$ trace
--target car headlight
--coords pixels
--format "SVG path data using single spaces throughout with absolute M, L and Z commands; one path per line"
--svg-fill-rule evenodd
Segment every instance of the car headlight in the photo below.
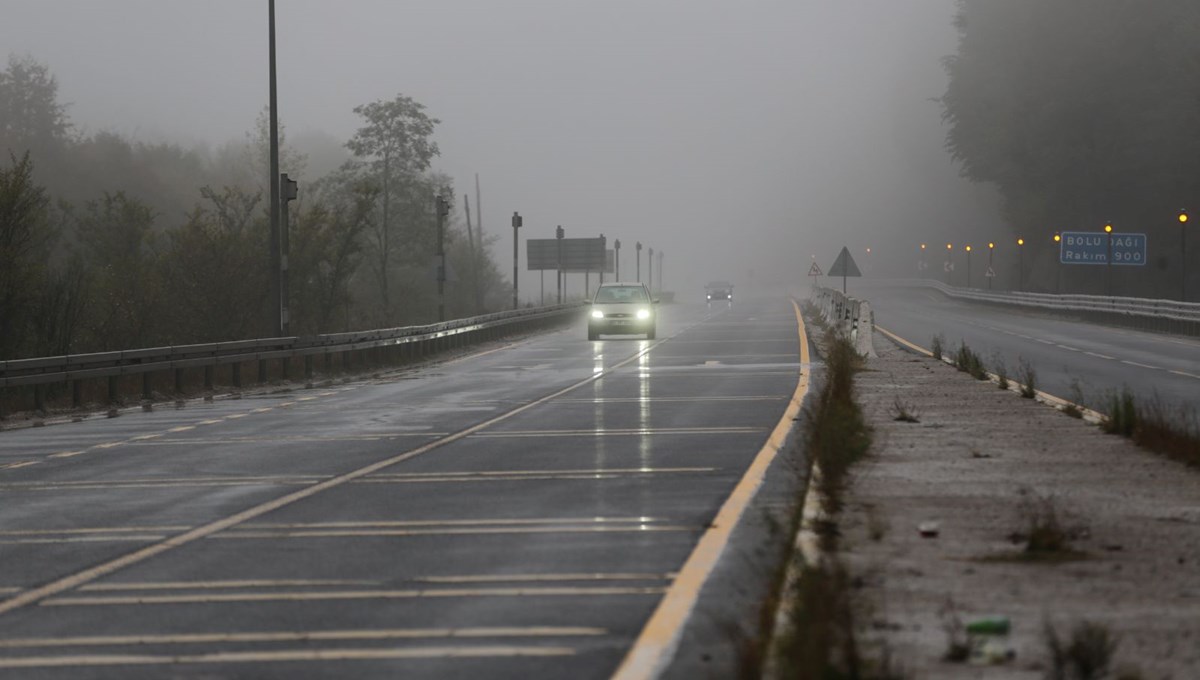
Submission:
M 604 313 L 600 310 L 593 310 L 591 314 L 592 318 L 599 319 L 604 318 Z
M 639 309 L 637 312 L 637 318 L 640 320 L 650 319 L 650 310 L 646 309 Z
M 711 295 L 707 295 L 707 299 L 710 300 L 712 299 L 712 296 Z

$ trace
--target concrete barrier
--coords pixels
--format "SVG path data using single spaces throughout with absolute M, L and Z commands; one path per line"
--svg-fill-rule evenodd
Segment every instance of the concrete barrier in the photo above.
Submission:
M 812 300 L 820 310 L 826 322 L 838 332 L 844 334 L 850 341 L 861 356 L 876 357 L 873 347 L 872 335 L 874 326 L 872 310 L 868 301 L 850 297 L 834 289 L 820 287 L 813 289 Z

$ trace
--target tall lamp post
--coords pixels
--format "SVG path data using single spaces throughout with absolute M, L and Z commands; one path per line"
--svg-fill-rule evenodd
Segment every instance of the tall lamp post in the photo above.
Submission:
M 436 199 L 436 208 L 438 236 L 437 245 L 438 264 L 437 269 L 438 307 L 439 322 L 445 321 L 444 289 L 446 278 L 446 256 L 444 244 L 444 222 L 449 213 L 449 204 L 444 196 L 439 195 Z
M 640 272 L 640 253 L 642 249 L 642 245 L 639 240 L 635 245 L 636 257 L 636 270 L 637 280 L 640 284 L 641 281 Z
M 556 273 L 557 287 L 557 300 L 558 304 L 562 304 L 563 292 L 564 285 L 562 269 L 562 240 L 565 234 L 563 227 L 560 225 L 556 227 L 557 250 L 557 269 Z
M 275 0 L 268 0 L 269 28 L 269 203 L 269 227 L 271 271 L 270 285 L 273 314 L 272 331 L 278 336 L 283 336 L 285 332 L 285 323 L 283 315 L 282 275 L 280 233 L 280 208 L 279 169 L 276 60 L 275 39 Z
M 947 285 L 951 285 L 951 274 L 953 269 L 952 254 L 952 243 L 946 243 L 947 253 L 947 258 L 945 266 L 946 278 Z
M 663 289 L 663 264 L 664 252 L 660 250 L 658 254 L 659 266 L 659 291 L 661 296 Z
M 1017 240 L 1018 250 L 1018 291 L 1023 291 L 1023 246 L 1025 242 L 1024 239 L 1019 237 Z
M 648 287 L 652 293 L 654 282 L 653 271 L 654 249 L 649 247 L 648 252 Z
M 965 247 L 966 254 L 967 274 L 967 288 L 971 288 L 971 258 L 972 246 L 968 244 Z
M 1062 270 L 1061 251 L 1061 233 L 1056 232 L 1053 237 L 1056 247 L 1059 251 L 1056 257 L 1056 285 L 1055 290 L 1056 294 L 1061 294 L 1061 274 Z
M 523 218 L 515 210 L 512 217 L 513 237 L 513 310 L 518 309 L 519 305 L 518 298 L 518 230 L 523 224 Z
M 1106 262 L 1106 293 L 1110 298 L 1112 295 L 1112 251 L 1113 239 L 1112 234 L 1113 228 L 1111 222 L 1105 224 L 1104 229 L 1106 236 L 1107 249 Z
M 1187 301 L 1186 290 L 1187 281 L 1186 268 L 1187 261 L 1186 256 L 1186 225 L 1189 219 L 1188 212 L 1184 209 L 1180 209 L 1178 216 L 1178 221 L 1180 225 L 1181 245 L 1181 292 L 1180 301 Z
M 993 267 L 994 242 L 988 242 L 988 268 L 987 272 L 988 284 L 988 289 L 991 290 L 995 273 Z
M 925 260 L 927 244 L 921 242 L 920 247 L 920 259 L 918 263 L 918 270 L 920 271 L 923 278 L 926 276 L 925 272 L 927 268 L 926 258 Z
M 615 281 L 620 281 L 620 253 L 621 243 L 620 239 L 615 239 L 614 244 L 614 249 Z

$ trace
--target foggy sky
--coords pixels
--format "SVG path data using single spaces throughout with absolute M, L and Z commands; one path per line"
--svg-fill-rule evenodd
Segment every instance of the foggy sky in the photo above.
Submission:
M 526 219 L 521 238 L 547 238 L 560 223 L 570 236 L 605 235 L 624 244 L 622 273 L 633 272 L 633 241 L 666 251 L 667 288 L 687 291 L 713 279 L 803 282 L 811 254 L 826 268 L 842 245 L 849 245 L 862 266 L 865 249 L 891 254 L 968 230 L 983 234 L 999 229 L 991 207 L 961 179 L 944 150 L 939 106 L 929 100 L 946 89 L 938 58 L 954 51 L 953 0 L 781 0 L 777 2 L 500 0 L 323 1 L 277 1 L 279 115 L 293 138 L 320 132 L 345 142 L 360 123 L 352 107 L 402 93 L 422 102 L 441 123 L 433 135 L 442 152 L 433 167 L 452 176 L 459 191 L 473 190 L 475 172 L 482 181 L 485 228 L 502 239 L 495 247 L 502 271 L 510 271 L 511 213 L 518 209 Z M 102 0 L 0 0 L 0 56 L 28 54 L 51 68 L 72 121 L 86 132 L 110 130 L 140 141 L 214 145 L 244 137 L 267 100 L 267 13 L 265 0 Z M 537 274 L 522 274 L 523 293 L 536 292 Z

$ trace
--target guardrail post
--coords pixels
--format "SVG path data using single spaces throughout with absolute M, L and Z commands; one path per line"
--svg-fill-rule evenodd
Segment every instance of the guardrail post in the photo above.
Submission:
M 289 380 L 290 364 L 290 357 L 283 357 L 281 360 L 281 371 L 283 380 Z
M 214 382 L 214 368 L 210 365 L 206 365 L 204 368 L 204 389 L 207 391 L 212 391 Z
M 313 359 L 312 355 L 305 355 L 304 360 L 305 367 L 304 372 L 304 376 L 306 380 L 311 380 L 313 377 Z
M 108 404 L 112 405 L 118 403 L 118 376 L 114 376 L 107 377 Z
M 45 413 L 45 386 L 42 384 L 36 384 L 34 387 L 34 393 L 35 411 L 39 413 Z
M 351 365 L 351 351 L 347 350 L 343 350 L 342 353 L 341 368 L 343 372 L 349 372 Z
M 242 386 L 241 370 L 242 366 L 240 361 L 231 365 L 231 379 L 234 387 L 240 389 Z
M 176 395 L 182 395 L 184 392 L 184 373 L 182 368 L 176 368 L 174 371 L 174 390 Z
M 263 384 L 267 382 L 267 377 L 268 373 L 267 368 L 267 360 L 261 358 L 258 363 L 258 383 Z
M 151 373 L 148 371 L 142 373 L 142 399 L 146 401 L 152 400 L 152 386 Z
M 324 368 L 325 373 L 332 373 L 332 355 L 327 349 L 323 354 Z
M 71 381 L 72 389 L 72 406 L 77 409 L 82 407 L 82 380 L 76 379 Z

